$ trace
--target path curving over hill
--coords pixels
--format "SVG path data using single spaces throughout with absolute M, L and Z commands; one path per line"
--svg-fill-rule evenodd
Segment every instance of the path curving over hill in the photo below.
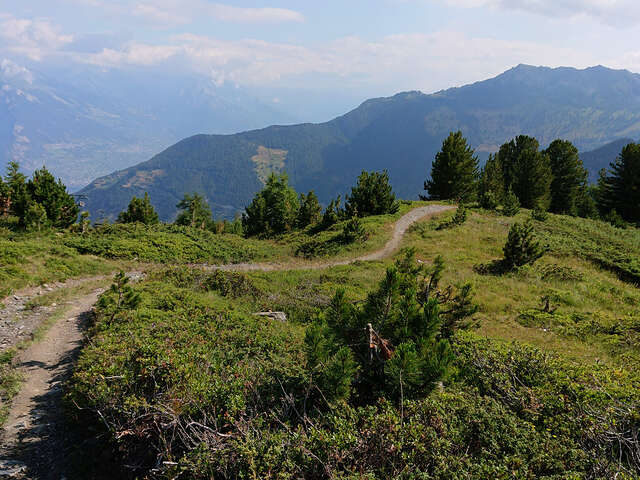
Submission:
M 394 225 L 392 236 L 387 242 L 382 249 L 351 259 L 320 262 L 312 262 L 286 263 L 282 264 L 272 263 L 244 263 L 217 265 L 205 265 L 204 268 L 208 270 L 217 270 L 242 272 L 251 271 L 270 271 L 293 270 L 316 270 L 328 268 L 335 266 L 347 265 L 359 261 L 371 261 L 384 259 L 392 254 L 399 246 L 405 233 L 414 223 L 434 215 L 456 208 L 457 207 L 446 205 L 427 205 L 429 206 L 419 207 L 412 210 L 398 219 Z
M 0 442 L 0 478 L 31 478 L 56 479 L 63 478 L 65 473 L 65 444 L 68 440 L 62 407 L 62 399 L 65 383 L 71 373 L 74 361 L 82 346 L 84 325 L 91 313 L 92 308 L 103 289 L 96 289 L 91 292 L 66 300 L 70 307 L 61 318 L 51 327 L 42 341 L 33 344 L 19 354 L 19 367 L 26 379 L 18 394 L 13 400 Z M 413 209 L 395 222 L 392 235 L 382 249 L 351 259 L 312 263 L 304 262 L 287 264 L 249 263 L 204 266 L 205 268 L 229 271 L 261 271 L 321 269 L 363 261 L 379 260 L 390 256 L 399 246 L 408 228 L 418 221 L 456 207 L 441 205 L 430 205 Z M 7 325 L 13 324 L 20 316 L 20 325 L 29 325 L 30 332 L 44 319 L 33 312 L 21 315 L 27 300 L 53 290 L 53 288 L 31 288 L 16 293 L 0 313 L 4 314 Z M 77 279 L 55 285 L 55 289 L 79 285 L 107 277 L 94 277 L 86 279 Z M 139 279 L 143 274 L 134 272 L 127 275 Z M 7 331 L 7 337 L 11 337 L 12 332 Z M 18 340 L 13 339 L 9 346 Z

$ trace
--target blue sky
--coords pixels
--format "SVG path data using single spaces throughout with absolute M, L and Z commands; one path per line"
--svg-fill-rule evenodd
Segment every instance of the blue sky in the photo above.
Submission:
M 311 91 L 358 95 L 364 98 L 415 89 L 430 92 L 491 77 L 521 62 L 537 65 L 585 67 L 598 64 L 640 72 L 640 2 L 634 0 L 399 0 L 247 1 L 169 0 L 0 0 L 0 57 L 35 65 L 87 64 L 104 69 L 143 68 L 188 71 L 207 76 L 211 81 L 255 88 L 304 88 Z

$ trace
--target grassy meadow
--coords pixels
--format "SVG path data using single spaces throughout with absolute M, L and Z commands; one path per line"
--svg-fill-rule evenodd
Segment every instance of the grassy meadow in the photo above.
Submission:
M 414 247 L 418 260 L 429 267 L 438 254 L 445 260 L 442 286 L 472 282 L 478 308 L 470 329 L 458 332 L 454 337 L 455 366 L 442 385 L 423 397 L 400 401 L 382 397 L 375 404 L 331 403 L 314 397 L 312 375 L 306 367 L 305 332 L 316 317 L 324 315 L 337 289 L 343 288 L 348 301 L 358 306 L 383 279 L 386 270 L 402 253 L 384 261 L 362 262 L 320 270 L 297 270 L 241 273 L 213 272 L 189 265 L 156 265 L 145 280 L 133 287 L 142 300 L 134 307 L 113 311 L 100 307 L 75 373 L 69 399 L 73 418 L 91 427 L 90 434 L 110 439 L 116 457 L 128 475 L 158 478 L 606 478 L 639 478 L 630 432 L 637 431 L 639 419 L 640 291 L 634 280 L 640 243 L 639 230 L 620 230 L 600 222 L 553 215 L 543 222 L 534 221 L 536 234 L 549 251 L 533 265 L 503 274 L 485 274 L 478 266 L 500 258 L 510 224 L 530 218 L 527 210 L 512 218 L 474 209 L 463 226 L 437 229 L 453 212 L 415 225 L 404 238 L 403 247 Z M 392 218 L 368 218 L 369 244 L 357 246 L 363 250 L 381 247 L 391 228 Z M 252 315 L 261 310 L 286 311 L 289 321 L 283 323 Z M 264 260 L 281 261 L 288 256 L 274 249 Z M 336 259 L 353 252 L 338 251 Z M 277 239 L 285 245 L 292 239 Z

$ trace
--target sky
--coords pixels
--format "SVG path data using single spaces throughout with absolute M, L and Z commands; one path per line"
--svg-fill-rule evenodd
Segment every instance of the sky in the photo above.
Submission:
M 420 90 L 427 93 L 492 77 L 520 63 L 536 65 L 586 67 L 599 64 L 640 73 L 640 3 L 636 0 L 276 0 L 265 1 L 153 0 L 0 0 L 0 60 L 11 59 L 13 70 L 23 64 L 64 67 L 72 63 L 103 69 L 147 68 L 151 72 L 192 72 L 209 78 L 215 85 L 226 84 L 258 89 L 296 89 L 313 93 L 359 98 L 391 95 L 399 91 Z

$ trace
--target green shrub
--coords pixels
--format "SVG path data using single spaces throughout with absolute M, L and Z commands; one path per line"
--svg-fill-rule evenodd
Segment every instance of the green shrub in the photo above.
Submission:
M 441 230 L 454 227 L 459 226 L 465 223 L 468 217 L 468 211 L 465 205 L 462 202 L 458 207 L 453 217 L 449 220 L 443 222 L 439 224 L 436 230 Z
M 362 222 L 358 216 L 354 216 L 345 223 L 343 229 L 341 236 L 344 243 L 353 243 L 359 241 L 365 241 L 368 235 L 366 230 L 362 224 Z
M 535 237 L 533 225 L 529 222 L 523 224 L 517 223 L 513 224 L 509 231 L 508 238 L 503 249 L 505 266 L 511 269 L 520 267 L 525 265 L 532 264 L 544 254 L 546 250 Z
M 503 215 L 508 216 L 515 216 L 519 212 L 520 208 L 520 203 L 517 197 L 513 192 L 514 191 L 509 190 L 505 196 L 503 203 L 502 210 Z

